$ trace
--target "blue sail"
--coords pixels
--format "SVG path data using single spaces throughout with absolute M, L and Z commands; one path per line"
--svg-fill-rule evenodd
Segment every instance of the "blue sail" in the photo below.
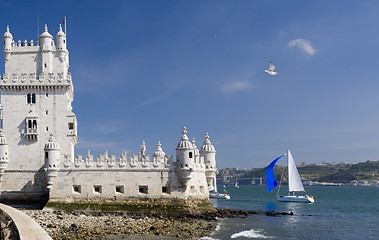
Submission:
M 277 161 L 285 155 L 283 155 L 277 158 L 273 161 L 270 164 L 267 169 L 266 174 L 266 183 L 268 191 L 268 192 L 272 192 L 272 189 L 276 187 L 277 185 L 277 183 L 275 179 L 273 169 Z

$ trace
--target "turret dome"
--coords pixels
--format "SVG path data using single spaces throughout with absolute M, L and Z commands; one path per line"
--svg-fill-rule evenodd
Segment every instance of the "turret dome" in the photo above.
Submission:
M 39 38 L 43 38 L 48 37 L 49 38 L 53 38 L 53 37 L 48 31 L 47 25 L 45 23 L 45 29 L 44 33 L 41 34 Z
M 3 133 L 3 131 L 4 130 L 0 129 L 0 145 L 4 145 L 8 144 L 6 143 L 6 139 Z
M 9 30 L 9 26 L 7 26 L 7 30 L 4 34 L 3 36 L 6 37 L 13 38 L 13 37 Z
M 48 141 L 45 145 L 44 149 L 47 150 L 57 150 L 59 149 L 59 145 L 54 137 L 52 133 L 51 132 L 50 137 Z
M 155 151 L 154 156 L 159 157 L 164 157 L 165 155 L 165 154 L 162 149 L 161 146 L 161 144 L 159 140 L 157 150 Z
M 58 37 L 59 36 L 66 36 L 66 35 L 63 31 L 60 23 L 59 28 L 59 30 L 57 34 L 57 39 Z
M 193 145 L 192 144 L 189 140 L 188 136 L 186 135 L 187 131 L 186 132 L 186 127 L 184 127 L 184 129 L 182 133 L 183 133 L 183 135 L 180 142 L 178 143 L 177 148 L 178 149 L 193 149 Z
M 208 133 L 206 133 L 205 140 L 203 146 L 201 147 L 201 151 L 211 152 L 215 152 L 215 149 L 213 145 L 212 146 L 210 139 L 209 141 L 209 137 Z

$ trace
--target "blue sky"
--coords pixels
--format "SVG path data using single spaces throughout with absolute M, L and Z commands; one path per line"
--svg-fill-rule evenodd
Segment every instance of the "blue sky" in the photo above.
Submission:
M 338 0 L 334 1 L 205 1 L 146 1 L 23 1 L 0 1 L 0 27 L 5 31 L 8 24 L 15 40 L 38 40 L 37 16 L 41 34 L 45 22 L 54 38 L 63 19 L 67 15 L 67 45 L 70 52 L 70 71 L 73 77 L 75 93 L 73 109 L 78 121 L 78 135 L 77 154 L 86 154 L 88 148 L 94 154 L 101 154 L 106 150 L 118 156 L 124 149 L 130 154 L 138 154 L 142 140 L 146 141 L 148 154 L 154 154 L 159 139 L 166 154 L 174 154 L 183 126 L 187 127 L 189 138 L 195 137 L 198 148 L 203 144 L 205 132 L 209 132 L 210 138 L 217 151 L 216 157 L 218 168 L 234 167 L 245 168 L 263 167 L 290 148 L 296 162 L 318 163 L 323 162 L 355 162 L 379 159 L 379 83 L 378 79 L 379 1 Z M 272 76 L 265 73 L 269 61 L 273 62 L 280 75 Z M 5 72 L 1 63 L 0 72 Z

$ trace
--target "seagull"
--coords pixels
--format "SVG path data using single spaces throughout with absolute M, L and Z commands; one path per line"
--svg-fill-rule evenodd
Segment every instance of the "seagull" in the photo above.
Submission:
M 265 70 L 265 72 L 271 75 L 278 75 L 278 72 L 274 72 L 275 67 L 270 61 L 269 63 L 270 65 L 269 70 Z

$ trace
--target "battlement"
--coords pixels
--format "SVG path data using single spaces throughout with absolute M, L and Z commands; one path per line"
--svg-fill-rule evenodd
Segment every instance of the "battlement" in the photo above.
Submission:
M 61 166 L 61 170 L 66 169 L 97 169 L 101 170 L 114 169 L 141 169 L 145 170 L 150 169 L 160 169 L 164 168 L 168 169 L 177 165 L 172 161 L 172 155 L 156 156 L 152 155 L 152 161 L 150 161 L 150 156 L 146 155 L 141 156 L 139 155 L 130 155 L 128 161 L 128 157 L 125 152 L 119 155 L 116 160 L 116 155 L 108 154 L 108 150 L 102 155 L 97 155 L 94 161 L 94 156 L 90 154 L 90 150 L 88 153 L 84 158 L 82 155 L 76 155 L 74 161 L 72 162 L 69 155 L 64 155 L 64 163 L 63 169 Z
M 38 86 L 38 85 L 42 86 L 51 85 L 56 86 L 65 85 L 69 86 L 72 85 L 71 72 L 62 73 L 38 73 L 40 74 L 32 73 L 14 73 L 10 74 L 4 73 L 2 78 L 0 80 L 0 86 L 23 86 L 23 85 L 27 86 L 31 85 Z
M 19 47 L 30 46 L 34 46 L 34 41 L 32 40 L 28 42 L 29 41 L 25 40 L 23 42 L 20 40 L 16 43 L 13 39 L 12 44 L 11 46 L 14 47 Z M 37 44 L 38 46 L 38 42 L 37 40 Z

